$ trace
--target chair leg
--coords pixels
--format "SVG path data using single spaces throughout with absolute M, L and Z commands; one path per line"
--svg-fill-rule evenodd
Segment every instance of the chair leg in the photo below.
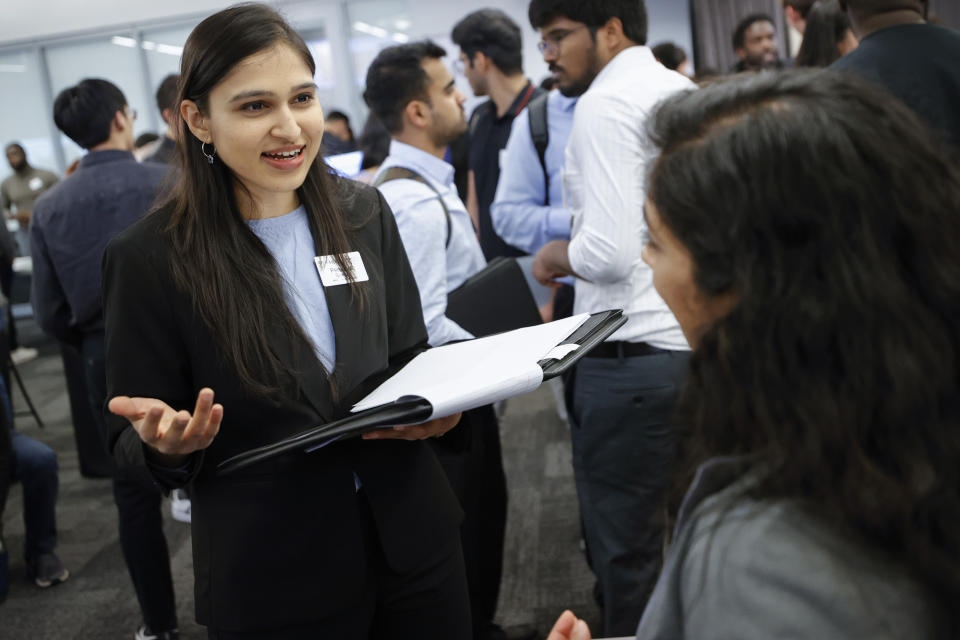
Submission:
M 29 395 L 17 368 L 17 366 L 9 359 L 8 363 L 16 381 L 29 408 L 29 412 L 34 418 L 40 428 L 45 428 L 45 426 Z M 12 393 L 11 395 L 11 404 L 12 402 Z

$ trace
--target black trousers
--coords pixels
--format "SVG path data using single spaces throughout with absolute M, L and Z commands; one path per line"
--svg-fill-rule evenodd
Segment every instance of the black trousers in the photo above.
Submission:
M 113 488 L 118 514 L 120 544 L 135 590 L 145 623 L 155 632 L 177 628 L 175 601 L 167 543 L 163 532 L 161 511 L 162 493 L 156 485 L 148 485 L 119 471 L 113 476 Z M 91 411 L 106 442 L 107 429 L 103 413 L 106 397 L 104 334 L 87 334 L 83 339 L 82 354 Z
M 368 501 L 362 489 L 358 494 L 364 542 L 367 557 L 365 586 L 361 598 L 352 606 L 316 623 L 292 628 L 241 632 L 208 628 L 208 637 L 212 640 L 408 640 L 470 640 L 471 628 L 468 597 L 465 589 L 463 558 L 459 544 L 450 545 L 449 551 L 432 566 L 422 567 L 408 574 L 399 574 L 390 569 L 382 550 L 382 546 Z
M 104 478 L 113 476 L 113 462 L 108 450 L 102 429 L 92 410 L 86 380 L 87 374 L 83 359 L 77 347 L 61 341 L 61 351 L 70 409 L 79 461 L 81 476 L 92 478 Z
M 491 625 L 495 614 L 503 568 L 503 556 L 507 509 L 507 491 L 502 459 L 499 426 L 493 407 L 488 405 L 464 413 L 460 423 L 443 437 L 430 441 L 461 504 L 464 514 L 461 536 L 474 629 L 474 638 L 482 638 Z

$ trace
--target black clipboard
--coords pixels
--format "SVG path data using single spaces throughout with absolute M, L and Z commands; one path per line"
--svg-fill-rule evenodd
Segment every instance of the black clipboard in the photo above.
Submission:
M 627 322 L 627 318 L 623 316 L 622 310 L 610 310 L 593 314 L 575 331 L 559 345 L 578 343 L 581 347 L 559 360 L 554 359 L 542 360 L 538 362 L 544 372 L 544 381 L 562 375 L 595 347 L 603 342 Z
M 217 475 L 224 475 L 288 452 L 314 450 L 343 438 L 356 436 L 385 427 L 423 422 L 434 412 L 429 401 L 419 396 L 404 396 L 391 403 L 354 413 L 342 419 L 312 428 L 274 443 L 250 450 L 221 461 L 217 466 Z M 583 324 L 560 344 L 580 344 L 579 348 L 559 360 L 553 359 L 542 360 L 537 363 L 544 369 L 544 380 L 559 376 L 611 335 L 627 321 L 621 310 L 612 310 L 591 315 Z

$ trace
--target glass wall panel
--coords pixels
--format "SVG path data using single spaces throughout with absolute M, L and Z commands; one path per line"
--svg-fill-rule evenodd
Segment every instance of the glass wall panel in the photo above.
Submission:
M 4 146 L 15 141 L 21 143 L 26 151 L 28 160 L 34 167 L 60 172 L 50 137 L 49 122 L 52 116 L 47 109 L 43 91 L 43 82 L 38 55 L 34 50 L 0 54 L 0 103 L 2 110 L 0 121 L 0 145 Z M 4 155 L 0 160 L 0 182 L 12 173 Z
M 141 45 L 145 53 L 153 93 L 148 97 L 155 102 L 155 91 L 163 79 L 169 75 L 179 73 L 182 51 L 187 38 L 195 25 L 191 24 L 180 27 L 168 29 L 147 31 L 143 32 Z M 154 112 L 157 118 L 156 131 L 162 135 L 166 128 L 166 124 L 162 120 L 158 111 Z
M 142 63 L 136 48 L 137 42 L 132 34 L 119 34 L 111 36 L 105 36 L 90 41 L 54 46 L 47 49 L 47 57 L 54 97 L 63 89 L 73 85 L 85 78 L 96 77 L 109 80 L 119 87 L 124 94 L 130 107 L 138 112 L 138 118 L 135 124 L 135 135 L 150 131 L 157 132 L 157 124 L 147 115 L 151 113 L 150 103 L 153 99 L 152 91 L 148 96 L 147 89 L 149 79 L 144 78 Z M 81 156 L 84 152 L 66 136 L 62 136 L 63 146 L 68 165 Z
M 334 65 L 334 56 L 332 44 L 329 40 L 324 29 L 315 28 L 308 30 L 301 30 L 300 34 L 304 38 L 316 64 L 315 81 L 317 85 L 317 97 L 325 111 L 341 107 L 337 105 L 337 88 Z M 295 28 L 299 25 L 293 24 Z
M 446 60 L 452 71 L 460 50 L 450 38 L 453 26 L 470 12 L 485 8 L 495 8 L 504 11 L 521 29 L 523 40 L 524 71 L 537 83 L 548 72 L 535 46 L 540 36 L 530 27 L 526 12 L 526 4 L 511 0 L 472 0 L 454 3 L 443 0 L 354 0 L 348 4 L 351 30 L 350 47 L 356 73 L 357 89 L 362 91 L 368 66 L 382 48 L 398 43 L 430 38 L 449 53 Z M 457 87 L 468 98 L 465 107 L 467 113 L 487 98 L 474 96 L 465 77 L 454 72 Z
M 410 41 L 411 18 L 407 0 L 362 0 L 349 4 L 350 28 L 350 49 L 356 75 L 355 87 L 360 90 L 364 87 L 367 69 L 380 50 L 389 46 Z

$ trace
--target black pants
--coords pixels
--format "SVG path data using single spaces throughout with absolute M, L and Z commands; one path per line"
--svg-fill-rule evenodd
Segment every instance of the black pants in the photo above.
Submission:
M 448 553 L 432 566 L 419 568 L 409 574 L 399 574 L 390 569 L 382 550 L 382 546 L 368 502 L 362 489 L 358 494 L 367 562 L 365 586 L 360 600 L 350 607 L 313 624 L 291 628 L 242 632 L 208 628 L 208 637 L 213 640 L 409 640 L 469 640 L 471 629 L 468 598 L 464 586 L 464 571 L 463 558 L 458 544 L 451 545 Z
M 646 356 L 604 359 L 587 356 L 577 364 L 567 386 L 575 478 L 585 539 L 603 600 L 604 636 L 624 636 L 634 633 L 661 570 L 666 519 L 666 498 L 679 436 L 673 413 L 676 396 L 684 381 L 689 352 L 664 351 Z
M 103 432 L 91 409 L 91 403 L 86 382 L 87 372 L 80 351 L 72 345 L 60 342 L 61 351 L 70 409 L 81 475 L 91 478 L 104 478 L 113 476 L 113 462 L 108 450 Z
M 11 426 L 9 423 L 8 414 L 5 407 L 0 406 L 0 542 L 2 542 L 3 535 L 3 520 L 2 518 L 13 474 L 14 465 L 12 443 Z
M 474 629 L 474 638 L 481 638 L 492 623 L 496 609 L 503 566 L 503 555 L 507 508 L 507 490 L 503 466 L 498 422 L 492 406 L 485 406 L 464 413 L 460 423 L 444 436 L 431 442 L 464 511 L 464 521 L 460 529 Z
M 155 485 L 147 485 L 118 471 L 114 474 L 113 487 L 119 518 L 119 540 L 145 622 L 153 631 L 164 631 L 178 627 L 168 548 L 162 528 L 161 502 L 162 494 Z M 104 334 L 88 334 L 83 338 L 82 353 L 91 412 L 107 442 L 107 430 L 103 413 L 106 397 Z

